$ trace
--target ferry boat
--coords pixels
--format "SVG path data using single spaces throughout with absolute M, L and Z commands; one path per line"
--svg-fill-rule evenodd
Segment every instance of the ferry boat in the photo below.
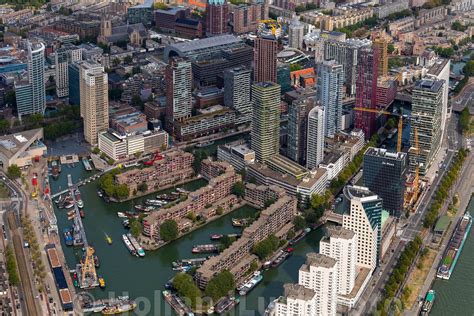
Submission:
M 242 285 L 239 290 L 239 295 L 243 296 L 250 292 L 255 286 L 263 280 L 263 275 L 259 272 L 261 271 L 256 271 L 251 279 L 247 282 Z
M 113 242 L 111 237 L 106 234 L 105 235 L 105 239 L 108 244 L 111 245 L 112 243 Z
M 222 234 L 211 234 L 210 237 L 211 240 L 219 240 L 223 238 L 225 236 Z
M 434 290 L 429 290 L 427 293 L 421 309 L 420 315 L 425 316 L 429 315 L 430 312 L 432 308 L 435 298 L 435 294 L 436 294 Z
M 234 298 L 236 297 L 225 297 L 219 301 L 215 306 L 215 312 L 219 314 L 229 310 L 239 303 L 240 301 L 241 300 Z
M 143 257 L 145 256 L 145 252 L 136 239 L 131 235 L 133 234 L 128 233 L 127 236 L 130 242 L 135 249 L 137 254 L 139 257 Z
M 439 267 L 437 273 L 437 277 L 443 279 L 449 280 L 451 275 L 454 270 L 455 266 L 463 248 L 466 239 L 470 231 L 472 224 L 472 218 L 469 212 L 466 213 L 459 221 L 452 236 L 446 249 Z
M 214 244 L 205 244 L 203 245 L 197 245 L 193 246 L 192 251 L 192 253 L 217 253 L 219 250 L 218 246 Z
M 65 228 L 63 231 L 65 242 L 66 246 L 71 246 L 73 245 L 73 241 L 72 230 L 69 228 Z
M 122 237 L 123 241 L 125 244 L 127 248 L 132 255 L 136 255 L 136 250 L 131 243 L 126 234 L 123 234 Z
M 100 288 L 105 288 L 105 281 L 103 277 L 102 278 L 100 275 L 98 279 Z
M 214 144 L 214 141 L 208 141 L 206 142 L 202 142 L 195 145 L 196 148 L 203 148 Z

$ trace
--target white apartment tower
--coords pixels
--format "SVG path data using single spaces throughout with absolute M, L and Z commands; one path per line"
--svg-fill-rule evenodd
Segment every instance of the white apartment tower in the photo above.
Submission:
M 323 254 L 317 253 L 308 253 L 306 263 L 302 265 L 299 271 L 299 284 L 314 291 L 316 295 L 316 309 L 313 315 L 318 316 L 329 316 L 336 315 L 337 299 L 337 264 L 336 260 Z
M 355 285 L 356 273 L 357 240 L 356 234 L 351 230 L 338 226 L 330 229 L 328 237 L 323 237 L 320 242 L 320 253 L 335 259 L 337 262 L 337 291 L 338 295 L 346 295 L 350 294 Z
M 319 163 L 323 160 L 324 156 L 324 129 L 325 125 L 324 118 L 324 109 L 320 106 L 316 106 L 308 113 L 308 118 L 307 143 L 306 164 L 308 169 L 312 169 L 318 167 Z
M 303 47 L 304 33 L 304 26 L 299 20 L 298 16 L 295 15 L 292 20 L 289 26 L 289 31 L 288 35 L 289 45 L 290 47 L 298 49 L 302 49 Z
M 357 186 L 346 186 L 344 189 L 344 197 L 348 202 L 349 208 L 343 216 L 343 227 L 353 231 L 357 237 L 357 250 L 356 261 L 358 265 L 374 270 L 378 264 L 381 240 L 382 199 L 365 187 Z
M 58 97 L 67 97 L 69 94 L 69 85 L 68 64 L 82 60 L 82 49 L 70 44 L 62 47 L 56 50 L 55 55 L 55 67 L 56 89 L 56 93 Z
M 105 130 L 109 127 L 109 114 L 108 91 L 108 76 L 101 65 L 94 63 L 85 62 L 81 64 L 80 75 L 80 110 L 84 123 L 84 136 L 86 141 L 92 145 L 98 144 L 98 133 Z
M 280 297 L 276 303 L 275 308 L 275 316 L 309 316 L 316 315 L 316 293 L 312 290 L 305 287 L 299 284 L 284 284 L 284 296 Z

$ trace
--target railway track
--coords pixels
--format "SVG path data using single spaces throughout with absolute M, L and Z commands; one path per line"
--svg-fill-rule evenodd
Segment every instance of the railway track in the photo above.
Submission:
M 32 281 L 31 283 L 32 278 L 30 275 L 25 254 L 23 250 L 22 240 L 19 234 L 18 227 L 15 217 L 14 213 L 10 211 L 7 215 L 8 224 L 10 228 L 11 232 L 11 238 L 13 243 L 15 256 L 17 261 L 17 264 L 21 282 L 21 286 L 23 290 L 24 301 L 26 308 L 27 315 L 32 316 L 41 315 L 41 312 L 38 311 L 38 307 L 36 303 L 33 288 Z

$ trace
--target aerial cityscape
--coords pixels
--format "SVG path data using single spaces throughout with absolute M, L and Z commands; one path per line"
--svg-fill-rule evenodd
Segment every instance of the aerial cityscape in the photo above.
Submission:
M 474 309 L 474 234 L 470 233 L 474 211 L 474 0 L 0 0 L 0 315 L 24 316 L 61 315 L 218 315 L 273 316 L 394 315 L 471 316 Z

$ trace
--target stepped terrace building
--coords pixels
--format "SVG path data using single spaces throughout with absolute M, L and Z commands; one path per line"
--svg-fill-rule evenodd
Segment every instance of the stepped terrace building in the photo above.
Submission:
M 123 184 L 127 185 L 131 193 L 135 190 L 137 190 L 138 185 L 142 183 L 147 183 L 149 189 L 154 190 L 181 181 L 191 178 L 194 173 L 192 166 L 195 157 L 190 153 L 179 150 L 174 150 L 163 154 L 163 158 L 154 162 L 152 166 L 141 169 L 135 169 L 124 172 L 115 176 L 115 181 L 118 185 Z
M 237 283 L 241 281 L 248 271 L 252 262 L 258 259 L 255 255 L 250 254 L 253 245 L 265 239 L 273 233 L 278 237 L 287 232 L 284 227 L 288 229 L 292 226 L 291 222 L 296 214 L 297 208 L 297 200 L 285 195 L 261 212 L 259 219 L 252 223 L 252 225 L 245 229 L 241 237 L 219 255 L 208 259 L 196 272 L 196 280 L 199 287 L 203 290 L 210 280 L 216 275 L 225 270 L 229 270 L 234 276 Z
M 182 231 L 190 226 L 190 222 L 186 220 L 186 215 L 191 212 L 198 216 L 206 218 L 216 215 L 216 211 L 219 206 L 226 211 L 238 202 L 237 197 L 231 194 L 233 186 L 237 181 L 241 181 L 241 176 L 235 173 L 233 167 L 229 165 L 226 172 L 210 179 L 209 184 L 189 194 L 186 200 L 168 208 L 163 208 L 145 217 L 143 223 L 143 234 L 156 240 L 160 240 L 159 227 L 165 220 L 175 220 L 178 224 L 178 229 Z M 211 205 L 214 207 L 209 207 Z

